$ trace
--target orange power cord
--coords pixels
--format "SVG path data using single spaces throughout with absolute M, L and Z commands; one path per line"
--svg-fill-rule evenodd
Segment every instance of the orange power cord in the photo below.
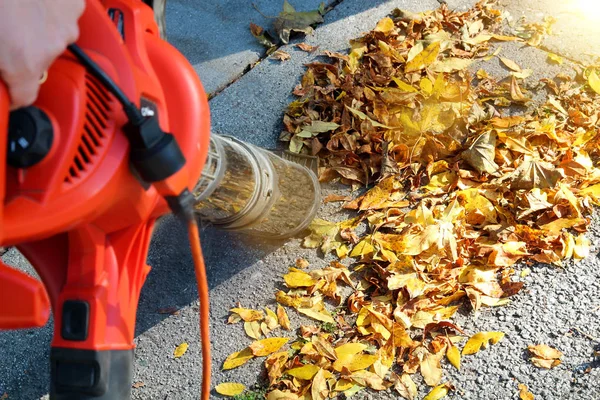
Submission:
M 211 357 L 210 340 L 209 317 L 209 292 L 205 267 L 200 241 L 198 226 L 194 218 L 188 221 L 188 230 L 189 240 L 191 247 L 197 281 L 200 304 L 200 327 L 203 363 L 201 400 L 209 400 L 210 395 L 211 377 Z

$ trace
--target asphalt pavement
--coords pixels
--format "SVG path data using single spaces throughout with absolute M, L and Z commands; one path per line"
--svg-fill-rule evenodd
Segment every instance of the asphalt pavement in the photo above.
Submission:
M 290 94 L 304 72 L 304 65 L 319 56 L 300 51 L 292 44 L 304 41 L 323 50 L 346 51 L 349 40 L 373 28 L 377 22 L 396 7 L 416 12 L 435 8 L 440 4 L 435 0 L 344 0 L 327 2 L 334 7 L 311 36 L 295 40 L 284 48 L 292 57 L 284 63 L 265 57 L 265 51 L 250 34 L 248 24 L 252 22 L 265 26 L 269 21 L 257 12 L 249 0 L 167 0 L 167 29 L 169 40 L 187 56 L 213 98 L 210 102 L 214 132 L 231 135 L 266 148 L 277 148 L 283 110 L 292 98 Z M 600 224 L 596 221 L 590 234 L 594 248 L 590 257 L 581 263 L 560 269 L 546 266 L 534 267 L 526 279 L 526 288 L 506 307 L 482 310 L 478 315 L 463 315 L 457 322 L 471 334 L 481 330 L 506 332 L 506 338 L 483 355 L 466 359 L 460 372 L 446 367 L 445 374 L 458 388 L 448 396 L 453 399 L 518 399 L 517 383 L 525 383 L 538 399 L 600 399 L 600 369 L 593 354 L 600 335 L 600 261 L 597 256 L 600 239 Z M 141 295 L 136 333 L 136 348 L 133 399 L 148 400 L 178 400 L 197 399 L 200 385 L 201 365 L 196 284 L 185 233 L 173 219 L 167 217 L 158 224 L 147 262 L 153 267 Z M 279 242 L 263 242 L 240 235 L 204 228 L 202 238 L 210 284 L 214 384 L 226 381 L 241 382 L 250 387 L 262 384 L 261 360 L 252 360 L 242 367 L 229 371 L 221 371 L 222 362 L 228 355 L 245 347 L 251 342 L 240 325 L 227 325 L 228 310 L 240 301 L 244 307 L 257 308 L 274 304 L 274 292 L 282 286 L 281 277 L 297 258 L 306 258 L 314 268 L 324 267 L 330 259 L 321 257 L 313 250 L 303 249 L 298 238 Z M 31 400 L 47 398 L 49 373 L 48 359 L 52 328 L 51 323 L 43 329 L 0 333 L 0 398 Z M 543 13 L 557 16 L 556 35 L 545 40 L 543 48 L 573 60 L 590 61 L 600 49 L 600 37 L 597 26 L 565 4 L 547 0 L 519 1 L 500 1 L 500 7 L 508 11 L 515 22 L 522 15 L 539 20 Z M 551 66 L 546 62 L 547 53 L 543 49 L 523 48 L 515 44 L 503 46 L 503 56 L 513 59 L 523 68 L 533 68 L 535 73 L 531 80 L 570 71 L 569 63 Z M 563 364 L 551 370 L 538 370 L 526 359 L 525 348 L 534 342 L 543 342 L 564 352 Z M 256 0 L 256 6 L 266 15 L 275 15 L 280 11 L 282 0 Z M 6 262 L 31 272 L 26 261 L 13 249 L 3 257 Z M 355 399 L 385 399 L 398 397 L 392 392 L 373 393 L 364 391 L 356 395 Z M 319 216 L 326 219 L 341 219 L 334 204 L 322 206 Z M 316 9 L 319 0 L 291 1 L 299 10 Z M 173 349 L 182 342 L 190 343 L 189 351 L 179 359 L 173 358 Z M 466 9 L 475 2 L 470 0 L 447 0 L 450 8 Z M 501 76 L 508 73 L 500 64 L 491 62 L 485 68 L 492 74 Z M 159 314 L 158 309 L 177 307 L 177 315 Z M 345 193 L 343 188 L 325 186 L 324 193 Z M 302 320 L 291 313 L 292 323 Z M 420 399 L 427 389 L 420 387 Z

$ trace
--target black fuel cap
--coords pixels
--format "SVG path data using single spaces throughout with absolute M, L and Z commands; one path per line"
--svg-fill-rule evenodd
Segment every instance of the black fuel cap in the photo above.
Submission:
M 8 165 L 17 168 L 25 168 L 30 167 L 40 162 L 50 151 L 53 141 L 54 134 L 51 122 L 47 114 L 37 107 L 29 106 L 10 112 L 8 134 L 8 146 L 7 159 Z

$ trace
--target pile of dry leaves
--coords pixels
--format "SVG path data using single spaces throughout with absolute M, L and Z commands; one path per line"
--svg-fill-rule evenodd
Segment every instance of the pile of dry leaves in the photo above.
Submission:
M 471 336 L 460 351 L 457 346 L 466 333 L 451 321 L 459 307 L 503 306 L 523 285 L 512 280 L 515 263 L 535 261 L 560 265 L 563 260 L 584 258 L 589 252 L 589 240 L 584 236 L 593 206 L 600 197 L 600 172 L 596 161 L 599 155 L 600 79 L 593 68 L 581 69 L 575 78 L 564 75 L 543 82 L 549 94 L 544 104 L 533 103 L 521 84 L 531 73 L 506 58 L 501 61 L 513 71 L 509 79 L 498 81 L 481 69 L 474 75 L 466 69 L 472 62 L 495 58 L 494 41 L 517 41 L 534 46 L 549 32 L 552 21 L 525 25 L 509 36 L 500 34 L 502 17 L 486 0 L 466 12 L 450 11 L 444 4 L 437 10 L 417 15 L 397 10 L 363 38 L 352 41 L 349 55 L 327 52 L 332 62 L 312 62 L 294 92 L 299 97 L 285 112 L 283 140 L 289 141 L 290 150 L 319 156 L 323 163 L 321 181 L 340 180 L 356 188 L 370 187 L 365 193 L 342 206 L 356 212 L 356 217 L 339 223 L 315 220 L 303 245 L 357 261 L 349 269 L 338 261 L 323 269 L 305 272 L 302 260 L 283 277 L 289 290 L 276 292 L 277 312 L 234 309 L 230 322 L 244 321 L 247 334 L 257 340 L 280 326 L 290 329 L 285 307 L 293 308 L 302 314 L 320 322 L 320 326 L 301 326 L 289 350 L 280 351 L 288 339 L 275 337 L 259 340 L 227 359 L 224 369 L 237 367 L 253 357 L 264 356 L 270 384 L 267 399 L 305 399 L 320 400 L 369 388 L 380 391 L 393 387 L 403 398 L 414 399 L 418 389 L 410 375 L 419 372 L 427 385 L 434 387 L 425 399 L 439 399 L 452 389 L 451 383 L 442 383 L 442 358 L 459 368 L 461 357 L 502 340 L 503 332 L 481 332 Z M 545 347 L 531 346 L 536 365 L 549 368 L 561 361 Z M 340 305 L 332 315 L 323 302 Z M 348 298 L 341 296 L 341 285 L 352 291 Z M 552 55 L 553 62 L 563 62 L 559 57 Z

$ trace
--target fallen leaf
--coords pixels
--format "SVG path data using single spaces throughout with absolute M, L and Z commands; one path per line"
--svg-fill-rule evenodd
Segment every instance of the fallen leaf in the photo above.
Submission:
M 261 27 L 253 23 L 250 23 L 250 30 L 252 34 L 258 41 L 262 45 L 269 49 L 275 45 L 274 41 L 270 34 Z
M 406 63 L 405 72 L 406 73 L 417 71 L 427 67 L 433 63 L 437 58 L 440 51 L 440 42 L 434 42 L 417 54 L 413 59 Z
M 165 308 L 161 308 L 156 311 L 160 314 L 165 314 L 178 315 L 179 313 L 179 311 L 177 307 L 167 307 Z
M 592 70 L 589 75 L 588 78 L 588 82 L 591 88 L 598 94 L 600 94 L 600 78 L 596 72 L 595 70 Z
M 486 348 L 490 344 L 496 344 L 506 335 L 502 332 L 479 332 L 469 338 L 462 351 L 462 355 L 467 355 L 474 354 L 480 351 L 481 347 Z
M 135 389 L 142 387 L 146 386 L 145 385 L 145 383 L 141 381 L 137 381 L 139 382 L 136 382 L 132 384 L 132 388 L 137 388 Z M 0 397 L 0 399 L 4 399 L 4 397 Z
M 388 17 L 385 17 L 377 23 L 377 25 L 374 31 L 383 33 L 388 34 L 392 31 L 393 31 L 395 27 L 394 23 L 392 19 Z
M 563 64 L 563 58 L 560 56 L 556 54 L 552 53 L 548 53 L 548 57 L 547 58 L 549 63 L 560 64 L 558 65 Z
M 222 395 L 230 397 L 236 396 L 242 393 L 245 389 L 245 385 L 239 383 L 229 382 L 225 382 L 220 384 L 215 387 L 216 392 Z
M 515 76 L 511 76 L 510 92 L 511 98 L 513 101 L 518 102 L 522 102 L 524 103 L 530 101 L 531 99 L 525 96 L 522 91 L 519 85 Z
M 283 277 L 285 281 L 287 286 L 291 288 L 308 287 L 313 286 L 316 282 L 311 276 L 311 275 L 303 271 L 299 270 L 295 268 L 290 268 L 290 272 Z
M 529 391 L 526 385 L 520 383 L 519 385 L 518 383 L 519 392 L 519 396 L 520 400 L 534 400 L 534 395 L 530 392 Z
M 308 364 L 301 367 L 297 367 L 286 371 L 286 374 L 290 375 L 297 378 L 305 380 L 311 380 L 321 369 L 319 366 Z
M 314 31 L 311 26 L 323 22 L 322 12 L 324 14 L 323 6 L 318 10 L 299 12 L 286 0 L 284 2 L 283 11 L 278 16 L 273 23 L 273 28 L 281 40 L 285 44 L 289 43 L 290 32 L 300 32 L 306 34 L 310 34 Z
M 458 370 L 460 370 L 460 352 L 456 346 L 452 345 L 450 346 L 449 346 L 447 350 L 446 355 L 450 363 Z
M 318 51 L 319 46 L 313 46 L 303 42 L 303 43 L 296 44 L 296 48 L 297 47 L 301 50 L 310 53 L 314 53 L 317 49 Z
M 469 148 L 461 153 L 461 157 L 480 173 L 496 174 L 499 168 L 495 161 L 494 162 L 496 141 L 496 134 L 492 131 L 488 131 L 477 138 Z
M 187 351 L 189 346 L 187 342 L 186 344 L 185 342 L 177 346 L 175 350 L 174 351 L 174 356 L 175 358 L 179 358 L 183 356 L 186 352 Z
M 242 308 L 231 308 L 230 312 L 238 314 L 244 321 L 248 322 L 255 321 L 259 321 L 263 319 L 264 319 L 264 314 L 262 311 Z
M 446 396 L 451 388 L 452 387 L 448 383 L 444 383 L 433 388 L 423 399 L 424 400 L 437 400 L 441 399 Z
M 521 67 L 513 61 L 509 59 L 501 57 L 499 57 L 502 63 L 508 68 L 513 71 L 517 72 L 521 72 Z
M 254 357 L 252 350 L 249 347 L 241 351 L 236 352 L 228 356 L 223 365 L 223 370 L 227 370 L 239 367 Z
M 526 156 L 522 162 L 512 175 L 511 188 L 516 189 L 523 189 L 527 190 L 535 188 L 539 188 L 542 189 L 555 187 L 558 181 L 563 177 L 563 173 L 553 165 L 547 162 L 535 159 L 529 156 Z
M 328 386 L 327 385 L 327 381 L 325 377 L 325 369 L 320 368 L 318 372 L 314 376 L 311 387 L 311 394 L 312 400 L 323 400 L 327 399 L 329 392 Z
M 259 340 L 262 335 L 261 326 L 261 324 L 257 321 L 254 321 L 250 322 L 244 322 L 244 329 L 247 335 L 251 338 Z
M 276 389 L 272 391 L 266 396 L 266 400 L 299 400 L 299 397 L 295 394 L 287 391 L 283 391 Z
M 363 386 L 368 387 L 375 390 L 385 390 L 386 388 L 382 379 L 377 374 L 364 370 L 356 371 L 347 376 L 359 385 Z
M 394 385 L 394 387 L 398 392 L 401 396 L 409 400 L 413 400 L 417 397 L 418 393 L 416 385 L 408 374 L 402 374 L 399 378 Z
M 277 310 L 277 315 L 279 324 L 285 329 L 289 331 L 291 328 L 290 321 L 288 316 L 284 308 L 279 304 L 278 303 Z
M 279 49 L 271 54 L 271 57 L 279 61 L 285 61 L 291 59 L 291 58 L 290 54 L 285 51 L 281 49 Z
M 533 364 L 539 367 L 549 369 L 558 365 L 561 363 L 560 359 L 563 355 L 563 353 L 547 345 L 543 344 L 537 345 L 529 345 L 528 350 L 536 357 L 532 357 L 531 360 Z
M 249 346 L 254 356 L 266 356 L 273 353 L 277 351 L 289 341 L 289 338 L 283 338 L 276 337 L 272 338 L 268 338 L 260 340 L 254 342 Z

